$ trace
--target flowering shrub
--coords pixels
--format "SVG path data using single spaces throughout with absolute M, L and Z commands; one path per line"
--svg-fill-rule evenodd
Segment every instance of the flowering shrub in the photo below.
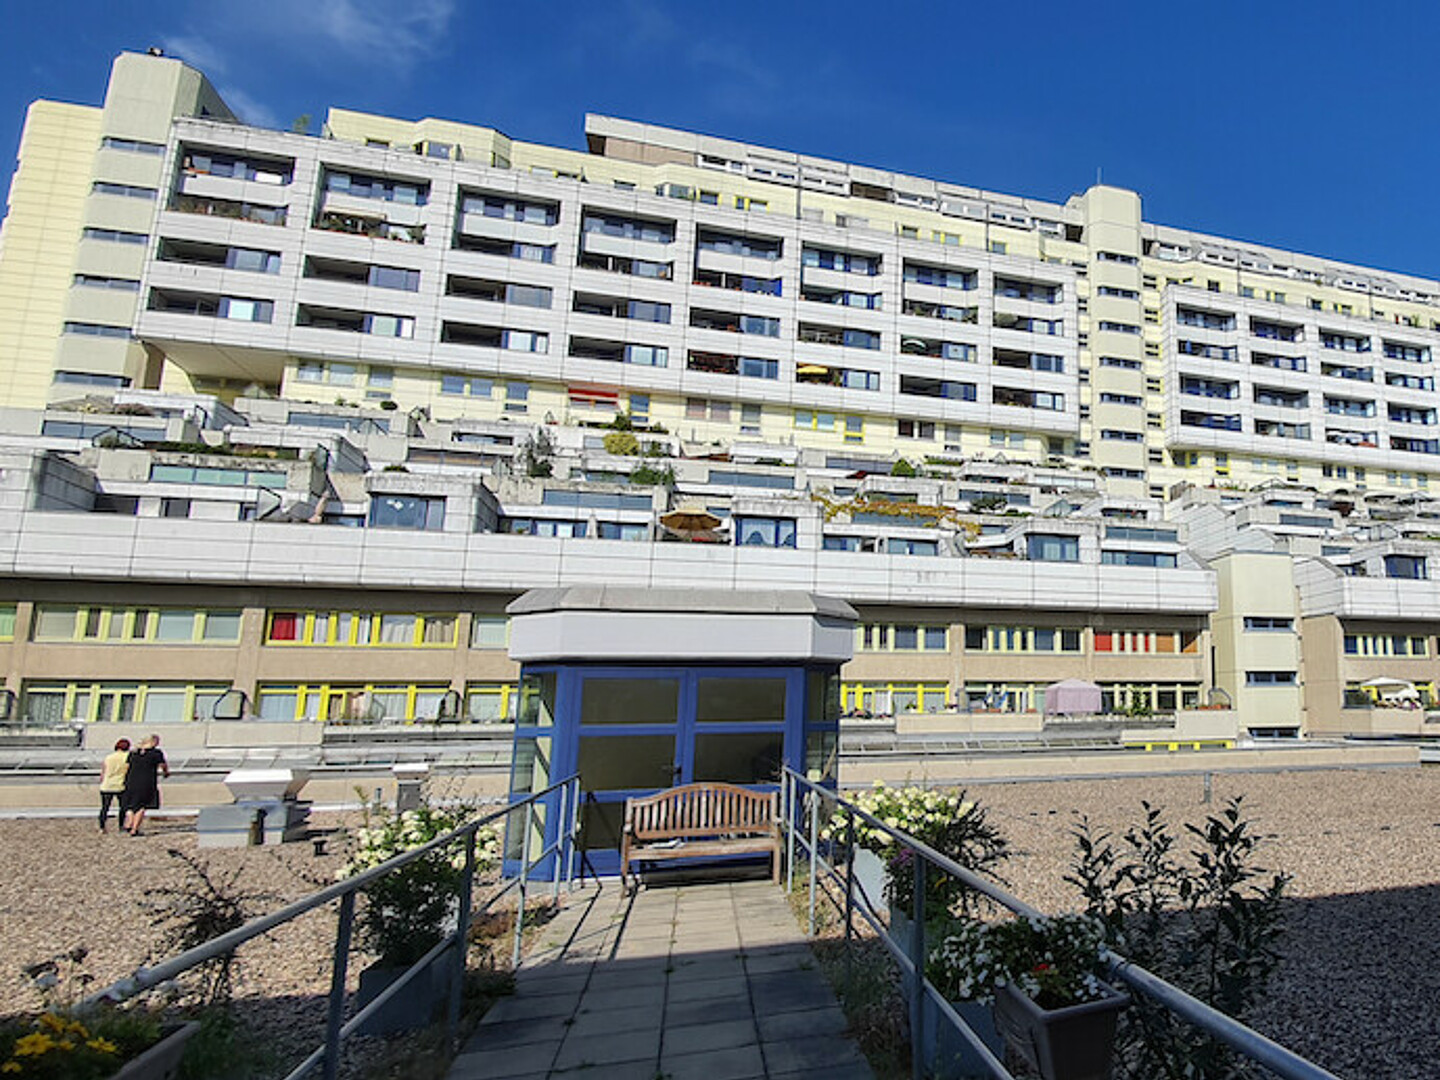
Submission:
M 1053 1009 L 1098 999 L 1106 993 L 1096 973 L 1104 930 L 1103 922 L 1089 915 L 1072 914 L 1053 917 L 1016 918 L 990 923 L 968 920 L 957 922 L 930 954 L 926 972 L 930 980 L 949 1000 L 993 1001 L 996 987 L 1013 984 L 1043 1008 Z
M 141 1053 L 160 1037 L 160 1024 L 146 1012 L 104 1010 L 88 1015 L 83 1020 L 55 1011 L 46 1011 L 28 1025 L 0 1029 L 0 1076 L 43 1079 L 88 1080 L 110 1076 L 128 1059 Z
M 893 788 L 879 782 L 853 799 L 856 804 L 892 828 L 908 834 L 974 872 L 996 877 L 995 868 L 1010 856 L 1009 843 L 988 820 L 985 808 L 965 798 L 965 791 L 947 792 L 918 786 Z M 888 833 L 862 820 L 855 821 L 856 843 L 880 855 L 886 861 L 889 878 L 885 897 L 890 908 L 908 914 L 913 910 L 914 868 L 912 852 L 895 841 Z M 967 907 L 976 895 L 959 881 L 933 866 L 927 866 L 926 910 L 938 914 L 947 913 L 958 903 Z M 848 815 L 838 809 L 824 829 L 827 839 L 843 839 L 848 828 Z
M 889 787 L 878 780 L 871 789 L 854 797 L 853 802 L 891 827 L 933 846 L 945 840 L 955 821 L 974 808 L 975 804 L 964 799 L 964 793 L 947 793 L 924 787 Z M 856 838 L 860 845 L 884 856 L 895 842 L 889 834 L 862 820 L 856 820 Z M 845 826 L 845 815 L 838 813 L 832 817 L 826 832 L 827 837 L 840 834 Z
M 359 924 L 361 942 L 387 965 L 406 966 L 420 959 L 443 938 L 454 911 L 464 867 L 464 846 L 458 842 L 426 855 L 373 882 L 365 891 L 367 903 Z M 356 832 L 356 847 L 346 865 L 336 874 L 339 879 L 355 876 L 456 829 L 473 815 L 473 807 L 443 808 L 427 805 L 398 814 L 367 811 L 364 826 Z M 476 833 L 476 871 L 481 874 L 494 868 L 500 861 L 500 838 L 497 830 L 487 826 Z

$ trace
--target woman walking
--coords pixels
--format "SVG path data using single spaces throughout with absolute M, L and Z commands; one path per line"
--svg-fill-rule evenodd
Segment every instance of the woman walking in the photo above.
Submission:
M 122 802 L 126 812 L 123 826 L 130 835 L 138 837 L 147 810 L 159 809 L 160 803 L 158 781 L 160 776 L 169 777 L 169 769 L 164 754 L 159 748 L 159 737 L 151 734 L 141 741 L 139 748 L 129 753 Z
M 106 831 L 112 801 L 119 800 L 117 817 L 120 821 L 123 829 L 126 808 L 123 796 L 128 765 L 128 755 L 131 745 L 129 739 L 121 738 L 115 743 L 113 752 L 106 756 L 102 764 L 102 775 L 99 789 L 101 800 L 99 815 L 99 828 L 102 833 Z

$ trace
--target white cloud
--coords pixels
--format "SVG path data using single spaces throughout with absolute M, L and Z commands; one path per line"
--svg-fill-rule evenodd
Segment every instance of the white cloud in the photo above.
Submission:
M 180 59 L 212 77 L 218 77 L 226 71 L 227 66 L 223 54 L 203 38 L 192 34 L 166 35 L 162 40 L 162 45 L 167 55 Z
M 194 66 L 210 77 L 227 103 L 248 123 L 266 127 L 281 127 L 274 109 L 234 81 L 235 73 L 254 69 L 254 55 L 288 54 L 285 62 L 321 64 L 331 71 L 403 76 L 448 44 L 456 10 L 456 0 L 299 0 L 252 0 L 248 3 L 196 3 L 182 31 L 160 37 L 166 52 Z
M 273 129 L 289 126 L 281 124 L 277 115 L 272 109 L 240 88 L 224 84 L 217 84 L 216 88 L 221 97 L 244 123 L 254 126 Z
M 313 0 L 297 10 L 286 4 L 290 17 L 353 58 L 363 60 L 370 64 L 406 70 L 444 44 L 455 12 L 454 0 Z

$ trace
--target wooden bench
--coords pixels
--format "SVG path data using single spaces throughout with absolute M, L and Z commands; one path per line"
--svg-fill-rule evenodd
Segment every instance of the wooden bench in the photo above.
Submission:
M 724 856 L 747 853 L 770 853 L 773 881 L 778 882 L 781 849 L 778 815 L 778 793 L 757 792 L 737 785 L 722 783 L 696 783 L 669 789 L 650 796 L 627 799 L 620 855 L 622 887 L 633 862 Z

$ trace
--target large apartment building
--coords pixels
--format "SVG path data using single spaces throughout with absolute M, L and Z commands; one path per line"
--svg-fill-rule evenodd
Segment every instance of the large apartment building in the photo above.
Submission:
M 104 106 L 32 105 L 0 240 L 0 669 L 20 713 L 37 720 L 199 718 L 224 688 L 238 686 L 264 720 L 508 718 L 518 671 L 505 654 L 504 606 L 526 588 L 590 583 L 799 587 L 848 599 L 862 615 L 841 701 L 846 712 L 1043 716 L 1045 687 L 1067 677 L 1099 683 L 1109 712 L 1192 714 L 1196 738 L 1416 728 L 1422 716 L 1364 714 L 1391 679 L 1433 697 L 1439 623 L 1426 490 L 1440 466 L 1433 356 L 1440 339 L 1440 283 L 1146 223 L 1137 193 L 1098 185 L 1060 205 L 599 116 L 586 117 L 584 152 L 524 143 L 482 126 L 331 111 L 319 137 L 240 125 L 201 74 L 170 58 L 124 54 L 115 61 Z M 696 531 L 665 524 L 676 508 L 714 523 Z
M 441 418 L 522 416 L 574 423 L 616 411 L 702 440 L 746 438 L 930 460 L 1003 452 L 1010 459 L 1094 467 L 1116 494 L 1162 496 L 1174 482 L 1293 480 L 1320 488 L 1423 489 L 1440 467 L 1433 354 L 1440 337 L 1440 283 L 1145 223 L 1138 194 L 1100 185 L 1059 205 L 598 116 L 586 117 L 586 152 L 522 143 L 491 129 L 437 120 L 405 121 L 332 109 L 320 138 L 240 126 L 201 76 L 174 59 L 125 54 L 117 59 L 103 108 L 35 103 L 26 122 L 0 259 L 0 402 L 35 408 L 95 386 L 394 403 Z

